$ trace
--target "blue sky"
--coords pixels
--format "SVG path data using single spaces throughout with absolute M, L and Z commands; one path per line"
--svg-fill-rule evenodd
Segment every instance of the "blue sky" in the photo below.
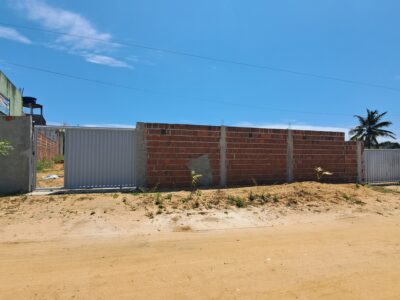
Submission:
M 388 118 L 394 123 L 391 130 L 400 135 L 400 91 L 358 85 L 199 59 L 122 45 L 118 42 L 168 49 L 236 61 L 383 85 L 400 89 L 400 59 L 399 19 L 400 1 L 342 0 L 327 1 L 203 0 L 138 1 L 134 0 L 99 1 L 63 0 L 7 0 L 0 3 L 0 22 L 72 34 L 67 36 L 0 25 L 0 67 L 17 86 L 24 88 L 25 95 L 36 96 L 45 107 L 45 116 L 49 122 L 75 124 L 114 124 L 135 125 L 135 121 L 224 125 L 245 125 L 269 127 L 286 127 L 318 129 L 349 128 L 355 124 L 354 114 L 364 114 L 366 108 L 389 111 Z M 76 80 L 12 66 L 6 62 L 11 62 L 128 86 L 139 90 L 118 88 Z M 72 35 L 90 36 L 98 40 L 78 38 Z

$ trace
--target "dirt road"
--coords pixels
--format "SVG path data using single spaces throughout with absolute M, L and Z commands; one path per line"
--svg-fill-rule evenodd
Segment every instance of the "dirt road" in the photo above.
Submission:
M 254 229 L 217 230 L 213 231 L 156 233 L 126 237 L 86 238 L 33 242 L 5 242 L 0 244 L 0 299 L 7 299 L 303 299 L 400 299 L 400 218 L 398 214 L 389 217 L 370 216 L 339 218 L 334 221 L 284 225 Z

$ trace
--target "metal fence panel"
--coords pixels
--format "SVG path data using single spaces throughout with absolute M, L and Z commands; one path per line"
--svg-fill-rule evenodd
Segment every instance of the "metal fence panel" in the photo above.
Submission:
M 366 183 L 377 183 L 400 182 L 400 149 L 380 149 L 374 150 L 370 149 L 366 149 L 364 152 L 365 178 Z
M 65 188 L 90 188 L 113 187 L 131 187 L 135 185 L 134 170 L 134 145 L 135 133 L 134 129 L 92 128 L 66 128 L 65 145 Z

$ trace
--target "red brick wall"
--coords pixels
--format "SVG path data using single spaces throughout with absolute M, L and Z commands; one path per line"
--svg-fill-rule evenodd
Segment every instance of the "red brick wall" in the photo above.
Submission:
M 344 133 L 334 132 L 304 131 L 298 130 L 293 130 L 293 148 L 294 170 L 294 181 L 303 181 L 316 180 L 316 175 L 315 168 L 320 167 L 333 173 L 333 176 L 325 176 L 324 181 L 334 181 L 332 182 L 342 181 L 346 178 L 345 173 L 346 166 L 345 163 L 345 146 Z
M 45 132 L 39 132 L 37 133 L 37 137 L 36 154 L 37 160 L 51 160 L 58 155 L 59 155 L 60 146 L 57 138 L 55 139 L 48 137 Z
M 210 126 L 176 125 L 170 124 L 144 123 L 147 154 L 146 185 L 152 187 L 156 186 L 163 187 L 189 187 L 191 180 L 190 172 L 186 164 L 191 160 L 208 153 L 212 169 L 213 181 L 213 185 L 219 185 L 219 174 L 220 152 L 219 147 L 220 127 Z
M 189 161 L 205 154 L 209 157 L 213 176 L 212 184 L 216 186 L 220 183 L 220 140 L 221 128 L 213 126 L 181 125 L 171 124 L 144 123 L 144 136 L 147 160 L 146 165 L 146 186 L 155 187 L 190 187 L 190 172 L 187 165 Z M 287 176 L 288 130 L 232 127 L 226 127 L 226 181 L 228 186 L 253 184 L 254 180 L 258 183 L 267 183 L 286 182 Z M 292 130 L 293 144 L 293 176 L 295 181 L 317 180 L 314 168 L 319 166 L 335 174 L 327 177 L 323 180 L 337 182 L 355 182 L 357 177 L 357 146 L 355 142 L 345 142 L 343 133 Z
M 227 127 L 226 132 L 226 136 L 227 150 L 226 154 L 227 164 L 227 185 L 238 185 L 258 183 L 267 183 L 284 182 L 287 178 L 286 172 L 287 166 L 287 130 L 271 129 L 245 128 L 237 127 Z

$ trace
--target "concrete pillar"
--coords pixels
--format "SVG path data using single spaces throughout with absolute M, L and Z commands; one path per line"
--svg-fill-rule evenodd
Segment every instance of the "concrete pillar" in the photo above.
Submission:
M 0 155 L 0 194 L 9 194 L 26 193 L 32 191 L 33 185 L 33 178 L 34 172 L 33 167 L 34 163 L 33 156 L 32 118 L 30 116 L 14 117 L 2 117 L 0 119 L 0 140 L 5 140 L 11 143 L 12 149 L 7 155 Z
M 135 134 L 134 161 L 134 165 L 135 183 L 136 187 L 146 187 L 146 181 L 147 159 L 147 152 L 145 134 L 145 124 L 140 122 L 136 124 Z
M 220 133 L 220 186 L 224 188 L 227 184 L 227 169 L 226 152 L 227 148 L 226 141 L 226 126 L 221 126 Z
M 363 142 L 359 141 L 357 141 L 357 182 L 359 183 L 363 183 L 364 181 L 364 164 L 363 155 L 363 151 L 364 145 L 363 147 Z
M 289 129 L 288 131 L 287 140 L 287 182 L 290 183 L 294 181 L 293 169 L 294 169 L 293 149 L 293 139 L 292 130 Z

